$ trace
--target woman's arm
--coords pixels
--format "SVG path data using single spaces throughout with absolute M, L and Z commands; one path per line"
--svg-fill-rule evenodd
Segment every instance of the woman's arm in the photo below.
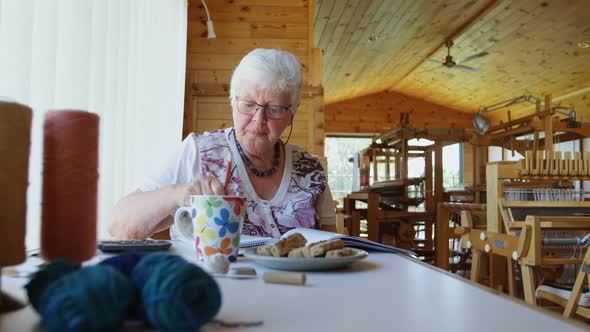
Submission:
M 180 185 L 171 185 L 158 190 L 144 192 L 138 191 L 134 192 L 119 200 L 112 209 L 110 215 L 108 232 L 116 239 L 144 239 L 156 232 L 170 226 L 171 225 L 163 225 L 164 221 L 179 205 L 176 198 Z
M 173 223 L 172 218 L 168 217 L 179 207 L 188 205 L 191 195 L 207 194 L 220 195 L 225 194 L 223 186 L 216 177 L 203 176 L 188 184 L 175 184 L 167 186 L 157 190 L 143 192 L 139 191 L 134 192 L 121 199 L 113 208 L 111 211 L 109 223 L 109 233 L 116 239 L 144 239 L 159 231 L 166 229 Z
M 183 141 L 168 157 L 153 163 L 155 168 L 138 190 L 129 194 L 117 202 L 110 212 L 108 231 L 114 239 L 141 239 L 146 238 L 157 232 L 167 229 L 173 222 L 170 216 L 178 207 L 189 202 L 184 202 L 188 184 L 194 180 L 192 174 L 197 174 L 200 166 L 195 134 L 190 134 Z
M 331 191 L 327 184 L 324 191 L 321 195 L 316 204 L 316 210 L 320 219 L 320 229 L 333 232 L 337 232 L 336 225 L 336 218 Z

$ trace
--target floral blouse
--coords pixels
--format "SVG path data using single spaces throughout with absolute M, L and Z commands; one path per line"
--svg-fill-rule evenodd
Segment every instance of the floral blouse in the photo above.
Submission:
M 214 176 L 223 182 L 228 171 L 232 172 L 228 186 L 228 194 L 244 197 L 247 210 L 242 233 L 255 236 L 279 237 L 289 230 L 297 227 L 318 228 L 322 225 L 331 225 L 335 223 L 335 214 L 332 203 L 332 196 L 328 187 L 323 167 L 318 159 L 307 153 L 297 146 L 289 144 L 285 145 L 285 168 L 279 189 L 272 199 L 266 201 L 257 195 L 249 179 L 246 168 L 237 150 L 234 136 L 230 135 L 232 128 L 199 134 L 192 133 L 184 140 L 180 149 L 159 174 L 148 180 L 141 190 L 152 190 L 176 183 L 189 183 L 199 176 L 204 175 Z M 227 169 L 227 159 L 232 155 L 233 172 Z M 175 231 L 173 226 L 170 235 L 175 238 Z

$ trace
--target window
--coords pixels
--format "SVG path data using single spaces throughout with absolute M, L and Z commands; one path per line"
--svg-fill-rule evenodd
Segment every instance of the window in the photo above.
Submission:
M 457 144 L 448 145 L 443 147 L 443 184 L 444 188 L 458 187 L 463 185 L 463 147 L 461 143 L 455 143 Z
M 327 171 L 328 181 L 334 199 L 339 201 L 341 206 L 344 197 L 352 191 L 353 165 L 349 160 L 357 152 L 369 146 L 373 140 L 369 137 L 326 137 L 325 142 L 325 155 L 327 159 L 328 169 Z
M 353 185 L 353 164 L 348 160 L 353 157 L 354 153 L 358 152 L 368 147 L 373 140 L 369 137 L 364 137 L 360 136 L 354 137 L 326 137 L 325 142 L 325 155 L 327 159 L 327 170 L 328 182 L 334 198 L 342 205 L 344 197 L 352 191 Z M 445 188 L 454 187 L 459 186 L 463 184 L 463 151 L 462 144 L 458 144 L 448 145 L 443 148 L 443 183 Z M 424 158 L 410 158 L 408 164 L 408 177 L 419 177 L 424 175 Z M 427 145 L 432 142 L 423 139 L 409 141 L 409 145 Z M 380 177 L 385 174 L 384 168 L 385 164 L 379 164 L 379 171 Z M 372 170 L 369 174 L 372 180 Z

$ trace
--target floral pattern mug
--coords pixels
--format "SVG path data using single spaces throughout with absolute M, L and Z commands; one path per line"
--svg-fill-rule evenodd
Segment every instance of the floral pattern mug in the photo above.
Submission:
M 176 212 L 174 218 L 175 225 L 183 240 L 195 243 L 197 255 L 197 259 L 203 261 L 208 256 L 212 256 L 220 253 L 227 257 L 230 261 L 235 261 L 237 257 L 242 229 L 246 210 L 244 205 L 244 201 L 243 197 L 231 196 L 205 195 L 192 195 L 190 201 L 190 206 L 186 207 L 180 207 Z

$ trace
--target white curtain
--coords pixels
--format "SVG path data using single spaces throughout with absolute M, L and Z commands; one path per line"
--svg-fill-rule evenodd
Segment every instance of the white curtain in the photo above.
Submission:
M 182 128 L 186 49 L 187 0 L 0 0 L 0 98 L 29 105 L 34 111 L 29 177 L 27 229 L 27 245 L 30 249 L 39 245 L 42 152 L 42 121 L 44 112 L 51 109 L 83 109 L 100 115 L 100 149 L 98 210 L 99 236 L 105 238 L 108 212 L 116 200 L 138 187 L 148 171 L 146 165 L 153 165 L 160 156 L 165 156 L 181 140 Z

